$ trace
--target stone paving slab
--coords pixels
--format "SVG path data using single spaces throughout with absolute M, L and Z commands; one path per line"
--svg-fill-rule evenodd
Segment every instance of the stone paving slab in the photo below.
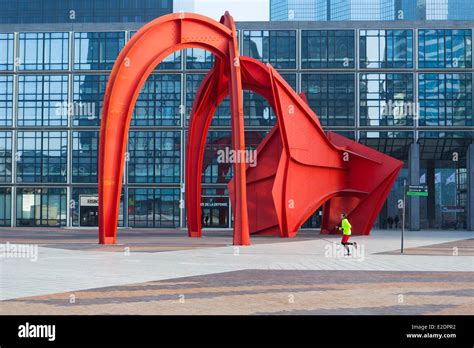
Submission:
M 39 247 L 38 261 L 34 262 L 27 259 L 0 258 L 0 300 L 42 295 L 101 287 L 136 283 L 250 269 L 277 270 L 322 270 L 409 271 L 473 272 L 474 256 L 381 255 L 378 253 L 395 249 L 399 246 L 398 233 L 377 232 L 370 236 L 353 236 L 353 240 L 358 241 L 363 252 L 357 257 L 348 257 L 326 254 L 338 246 L 339 236 L 322 236 L 312 239 L 293 239 L 289 241 L 284 239 L 274 238 L 271 243 L 256 243 L 248 247 L 236 247 L 230 246 L 157 252 L 143 252 L 134 249 L 132 243 L 128 253 L 124 251 L 117 252 L 49 247 Z M 448 242 L 464 244 L 464 240 L 473 234 L 463 232 L 441 232 L 437 233 L 421 232 L 406 235 L 406 247 L 411 248 Z M 187 247 L 189 238 L 182 238 L 182 244 Z M 252 238 L 253 242 L 262 240 L 256 238 Z
M 390 314 L 413 315 L 436 314 L 474 314 L 474 305 L 472 299 L 474 295 L 474 279 L 469 272 L 406 272 L 358 271 L 256 270 L 243 270 L 166 280 L 90 289 L 86 290 L 31 297 L 1 302 L 2 314 L 50 314 L 54 315 L 97 314 L 185 314 L 283 314 L 358 315 Z

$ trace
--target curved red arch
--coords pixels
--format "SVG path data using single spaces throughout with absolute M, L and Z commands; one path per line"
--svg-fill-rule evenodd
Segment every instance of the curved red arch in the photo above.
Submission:
M 234 21 L 227 12 L 219 23 L 204 16 L 191 13 L 178 13 L 164 16 L 152 21 L 137 32 L 121 51 L 115 63 L 110 76 L 105 94 L 100 133 L 99 160 L 99 243 L 115 243 L 124 165 L 124 159 L 132 111 L 142 86 L 155 67 L 167 56 L 174 51 L 189 47 L 202 48 L 213 52 L 231 77 L 230 84 L 233 121 L 233 147 L 245 149 L 243 136 L 242 109 L 239 60 Z M 245 188 L 245 166 L 236 164 L 235 171 L 240 178 L 237 184 L 242 194 L 239 201 L 242 207 L 236 210 L 234 219 L 244 236 L 247 219 Z

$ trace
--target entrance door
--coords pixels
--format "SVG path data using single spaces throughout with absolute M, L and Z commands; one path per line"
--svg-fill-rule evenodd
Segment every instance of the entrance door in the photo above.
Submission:
M 203 197 L 203 203 L 201 203 L 201 222 L 203 228 L 229 228 L 229 222 L 228 218 L 229 214 L 229 201 L 228 197 Z
M 80 207 L 79 226 L 90 226 L 94 227 L 98 226 L 98 196 L 80 196 Z

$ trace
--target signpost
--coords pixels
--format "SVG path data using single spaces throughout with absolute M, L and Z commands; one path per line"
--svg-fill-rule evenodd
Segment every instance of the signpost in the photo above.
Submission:
M 427 185 L 409 185 L 407 195 L 410 196 L 428 196 L 428 189 Z
M 403 196 L 402 219 L 401 242 L 401 253 L 405 252 L 404 251 L 404 235 L 405 223 L 406 201 L 406 196 L 410 196 L 427 197 L 428 195 L 428 189 L 427 185 L 409 185 L 407 190 L 406 180 L 404 180 L 403 188 Z

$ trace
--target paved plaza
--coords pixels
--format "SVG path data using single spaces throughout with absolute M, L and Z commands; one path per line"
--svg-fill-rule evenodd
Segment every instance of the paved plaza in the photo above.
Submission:
M 472 232 L 460 231 L 428 231 L 406 232 L 404 253 L 400 254 L 400 231 L 373 231 L 371 236 L 353 236 L 359 247 L 346 257 L 338 244 L 340 237 L 321 235 L 315 230 L 302 230 L 296 238 L 251 237 L 252 245 L 247 247 L 232 247 L 232 231 L 205 231 L 203 238 L 188 238 L 185 230 L 119 230 L 118 245 L 97 245 L 97 230 L 53 229 L 0 229 L 0 245 L 24 245 L 37 246 L 37 255 L 22 257 L 6 254 L 0 260 L 0 314 L 7 314 L 405 314 L 474 314 L 474 236 Z

